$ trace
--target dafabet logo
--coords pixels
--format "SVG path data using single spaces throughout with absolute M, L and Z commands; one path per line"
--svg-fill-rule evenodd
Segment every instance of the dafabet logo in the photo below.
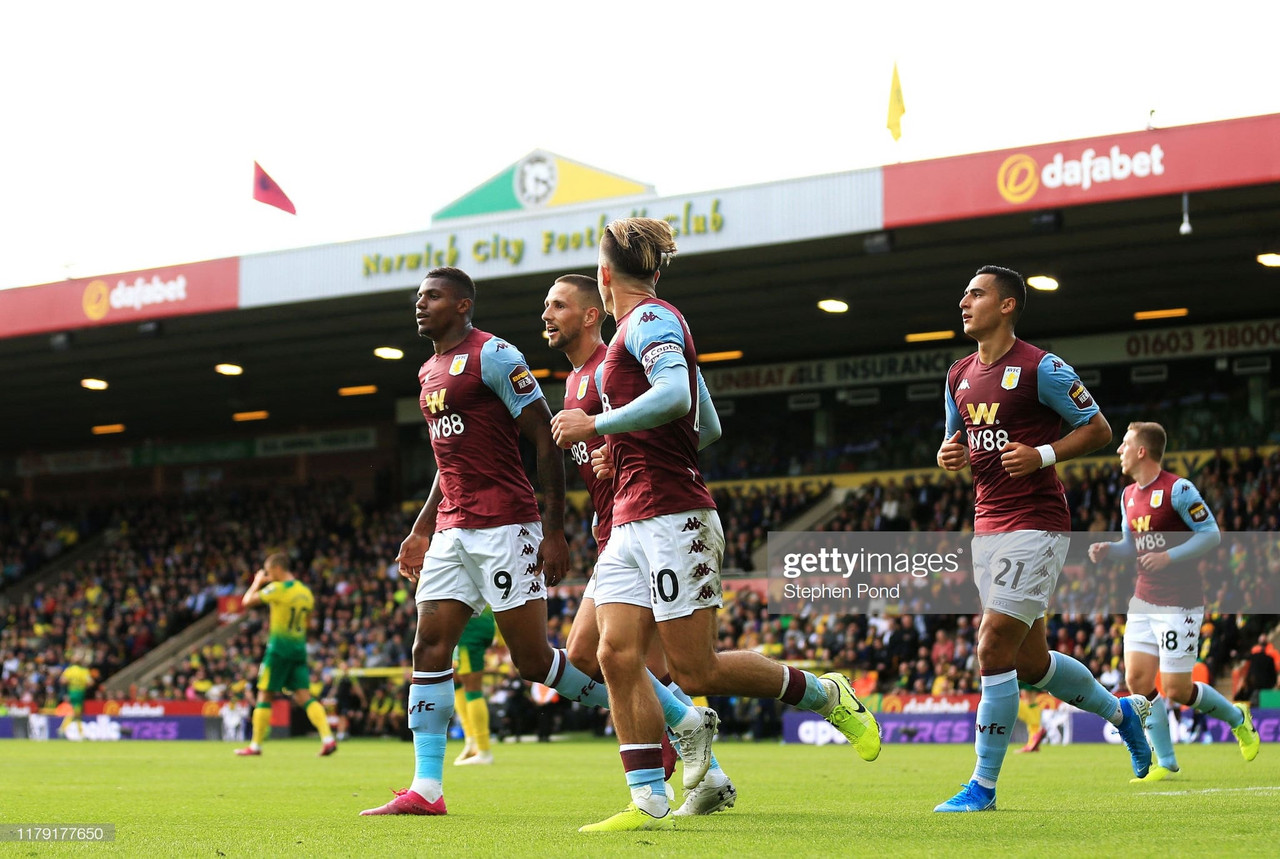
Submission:
M 1085 192 L 1095 185 L 1116 181 L 1162 175 L 1165 171 L 1164 152 L 1160 144 L 1155 144 L 1148 150 L 1139 150 L 1131 155 L 1121 152 L 1119 145 L 1112 146 L 1108 153 L 1099 154 L 1092 148 L 1085 149 L 1077 158 L 1067 159 L 1062 151 L 1055 154 L 1043 167 L 1030 155 L 1023 153 L 1014 154 L 1005 159 L 998 169 L 996 177 L 997 189 L 1004 200 L 1015 205 L 1026 203 L 1036 195 L 1041 186 L 1052 189 L 1078 187 Z
M 82 308 L 86 317 L 94 322 L 105 318 L 111 309 L 129 309 L 140 311 L 149 305 L 176 302 L 185 302 L 188 298 L 186 277 L 180 274 L 171 280 L 163 280 L 156 275 L 148 279 L 138 276 L 131 285 L 120 279 L 112 289 L 106 281 L 100 279 L 89 282 L 82 296 Z

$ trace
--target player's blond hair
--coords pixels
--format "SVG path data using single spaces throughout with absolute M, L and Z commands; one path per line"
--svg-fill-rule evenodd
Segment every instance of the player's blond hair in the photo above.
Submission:
M 1135 433 L 1135 440 L 1138 445 L 1146 448 L 1148 456 L 1156 463 L 1161 462 L 1167 445 L 1167 433 L 1161 424 L 1154 422 L 1131 422 L 1127 429 Z
M 635 217 L 616 220 L 608 224 L 601 236 L 600 247 L 603 254 L 615 271 L 642 281 L 652 281 L 662 266 L 667 264 L 677 251 L 673 230 L 667 221 L 652 218 Z

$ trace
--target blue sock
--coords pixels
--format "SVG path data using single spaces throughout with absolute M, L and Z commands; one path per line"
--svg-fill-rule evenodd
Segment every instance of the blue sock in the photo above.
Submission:
M 1120 721 L 1119 699 L 1099 683 L 1085 665 L 1071 657 L 1056 651 L 1050 651 L 1051 663 L 1048 673 L 1034 686 L 1050 693 L 1060 700 L 1086 711 L 1094 713 L 1118 725 Z
M 584 703 L 590 706 L 607 708 L 609 704 L 607 690 L 603 684 L 598 683 L 572 665 L 562 649 L 553 649 L 553 658 L 551 667 L 544 684 L 553 688 L 564 697 L 570 700 Z
M 1151 700 L 1151 710 L 1147 721 L 1145 725 L 1150 743 L 1157 757 L 1157 763 L 1161 766 L 1171 770 L 1177 770 L 1178 766 L 1172 740 L 1167 710 L 1162 696 L 1156 695 Z
M 674 731 L 684 720 L 696 718 L 700 721 L 700 714 L 691 707 L 679 699 L 651 672 L 646 669 L 646 674 L 650 680 L 662 709 L 665 725 Z
M 670 810 L 665 790 L 664 771 L 661 762 L 661 749 L 660 745 L 638 744 L 624 744 L 620 746 L 627 783 L 636 806 L 655 817 L 662 817 Z
M 984 787 L 994 789 L 1006 754 L 1019 707 L 1019 693 L 1016 670 L 1009 670 L 999 674 L 981 676 L 981 698 L 978 706 L 975 745 L 978 760 L 972 778 Z
M 688 706 L 692 706 L 694 701 L 673 681 L 667 687 L 673 696 Z M 713 770 L 719 770 L 720 766 L 713 752 L 710 761 L 709 772 Z M 676 746 L 677 752 L 679 755 L 679 746 L 673 742 Z
M 805 690 L 799 702 L 796 706 L 802 710 L 817 711 L 828 703 L 828 694 L 826 689 L 815 674 L 804 670 Z
M 409 691 L 407 720 L 414 737 L 415 763 L 415 776 L 411 789 L 429 801 L 436 801 L 442 794 L 442 776 L 448 726 L 454 712 L 454 691 L 451 671 L 439 672 L 415 672 L 412 677 L 417 680 L 446 677 L 445 681 L 426 684 L 412 683 Z
M 1195 682 L 1195 690 L 1190 705 L 1195 711 L 1220 719 L 1233 728 L 1237 727 L 1243 723 L 1243 712 L 1213 687 L 1201 682 Z

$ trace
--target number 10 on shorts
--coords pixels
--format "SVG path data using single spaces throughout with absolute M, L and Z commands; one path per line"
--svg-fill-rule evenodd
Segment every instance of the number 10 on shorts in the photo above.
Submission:
M 675 572 L 669 568 L 656 571 L 652 571 L 650 577 L 652 603 L 656 605 L 660 603 L 673 603 L 679 595 L 679 583 Z

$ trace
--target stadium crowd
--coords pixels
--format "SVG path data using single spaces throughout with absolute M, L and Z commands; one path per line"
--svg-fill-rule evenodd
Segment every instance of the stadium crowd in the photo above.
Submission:
M 24 599 L 5 607 L 0 640 L 0 698 L 57 702 L 60 666 L 82 663 L 103 679 L 216 607 L 219 597 L 241 592 L 268 549 L 284 547 L 297 574 L 317 595 L 309 648 L 316 688 L 350 718 L 352 731 L 397 732 L 403 723 L 399 677 L 352 682 L 343 669 L 391 668 L 408 664 L 414 617 L 412 593 L 391 562 L 415 511 L 357 502 L 342 481 L 265 491 L 227 491 L 127 504 L 116 509 L 111 538 L 101 551 L 38 585 Z M 849 670 L 875 691 L 944 694 L 976 692 L 975 616 L 917 614 L 895 617 L 810 613 L 770 618 L 756 590 L 736 589 L 728 578 L 719 634 L 721 648 L 755 649 L 769 656 Z M 876 481 L 848 494 L 829 519 L 812 530 L 959 531 L 972 530 L 972 487 L 963 478 L 938 472 L 930 478 Z M 250 612 L 227 637 L 183 654 L 146 687 L 117 693 L 119 697 L 238 701 L 250 693 L 266 638 L 266 612 Z M 1197 483 L 1225 530 L 1280 531 L 1280 452 L 1264 460 L 1250 449 L 1216 456 L 1196 475 Z M 726 569 L 752 570 L 751 556 L 766 537 L 831 492 L 830 482 L 814 481 L 724 486 L 715 491 L 727 538 Z M 1053 645 L 1081 660 L 1110 688 L 1122 683 L 1123 615 L 1091 613 L 1084 597 L 1099 586 L 1096 578 L 1076 576 L 1059 591 L 1063 613 L 1049 619 Z M 1126 481 L 1115 466 L 1106 466 L 1071 473 L 1064 481 L 1076 531 L 1118 531 L 1118 494 Z M 549 636 L 563 647 L 577 609 L 577 594 L 596 558 L 589 509 L 573 509 L 566 518 L 573 561 L 571 577 L 549 594 Z M 1212 677 L 1225 677 L 1270 630 L 1274 618 L 1256 616 L 1209 617 L 1200 655 Z M 717 701 L 728 732 L 769 737 L 779 728 L 781 705 L 734 699 Z M 21 521 L 24 533 L 48 536 L 58 530 L 28 516 Z M 498 688 L 510 673 L 498 647 L 493 656 Z M 528 708 L 511 705 L 513 718 Z

